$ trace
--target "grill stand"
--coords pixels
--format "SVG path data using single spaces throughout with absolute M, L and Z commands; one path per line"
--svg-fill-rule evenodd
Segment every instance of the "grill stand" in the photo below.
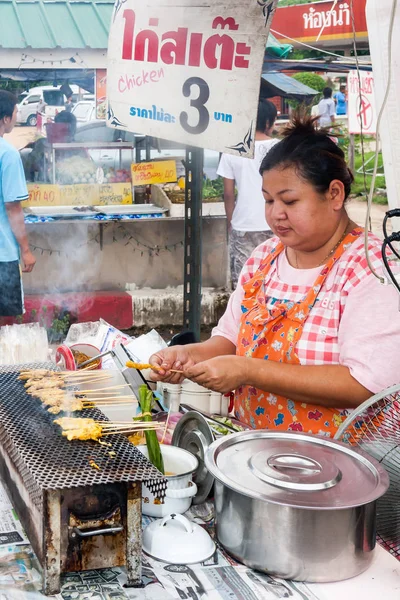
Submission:
M 128 587 L 141 587 L 141 553 L 142 549 L 141 516 L 141 496 L 143 482 L 162 502 L 168 482 L 143 455 L 122 435 L 114 436 L 107 445 L 112 451 L 99 444 L 80 441 L 68 442 L 54 423 L 54 417 L 48 413 L 34 397 L 30 396 L 17 376 L 19 369 L 0 367 L 0 476 L 8 490 L 9 495 L 42 568 L 43 592 L 49 596 L 60 592 L 60 577 L 64 573 L 103 569 L 126 566 Z M 108 421 L 98 409 L 86 409 L 84 416 L 101 421 Z M 48 365 L 27 365 L 27 368 L 49 368 Z M 90 468 L 92 460 L 99 469 Z
M 43 591 L 45 595 L 54 595 L 59 593 L 61 587 L 60 576 L 63 571 L 62 566 L 62 543 L 61 534 L 63 525 L 61 505 L 63 501 L 60 490 L 49 490 L 44 495 L 44 510 L 43 547 L 45 551 L 43 563 Z M 142 483 L 133 483 L 128 486 L 126 497 L 126 523 L 125 548 L 124 552 L 127 576 L 127 582 L 126 587 L 133 587 L 138 588 L 143 587 L 141 576 L 142 566 L 142 516 L 141 512 L 142 496 L 141 492 L 142 488 Z
M 142 485 L 139 483 L 133 483 L 128 491 L 127 498 L 127 525 L 126 548 L 126 560 L 127 582 L 126 587 L 143 587 L 141 576 L 142 566 Z
M 43 591 L 45 595 L 54 595 L 60 593 L 61 551 L 61 510 L 60 503 L 61 495 L 60 490 L 48 490 L 44 495 L 44 511 L 43 546 L 45 549 L 45 554 L 43 564 L 43 574 L 42 578 L 43 584 Z

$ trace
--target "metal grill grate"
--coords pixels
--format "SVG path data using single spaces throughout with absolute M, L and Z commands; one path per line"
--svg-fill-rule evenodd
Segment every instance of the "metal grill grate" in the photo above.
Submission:
M 21 367 L 0 367 L 0 442 L 20 473 L 29 494 L 36 505 L 41 501 L 42 490 L 51 489 L 61 489 L 122 482 L 144 482 L 152 492 L 161 498 L 165 496 L 166 480 L 150 462 L 122 435 L 111 436 L 107 439 L 113 447 L 107 447 L 92 441 L 70 441 L 62 437 L 60 427 L 52 422 L 58 417 L 50 414 L 42 405 L 40 400 L 27 394 L 22 381 L 18 380 L 17 375 Z M 79 414 L 83 417 L 92 418 L 101 421 L 109 420 L 97 409 L 86 409 Z M 49 368 L 49 365 L 34 364 L 28 368 Z M 101 469 L 94 469 L 88 463 L 92 459 Z M 116 453 L 113 459 L 109 454 L 110 450 Z

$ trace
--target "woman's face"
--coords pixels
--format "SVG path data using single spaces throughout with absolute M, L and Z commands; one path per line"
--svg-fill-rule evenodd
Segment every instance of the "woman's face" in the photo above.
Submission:
M 284 245 L 298 250 L 309 251 L 317 250 L 329 241 L 336 230 L 343 215 L 345 194 L 343 183 L 337 180 L 332 181 L 328 191 L 323 194 L 316 191 L 313 185 L 300 178 L 294 168 L 279 169 L 279 167 L 263 173 L 263 192 L 266 204 L 266 219 L 274 234 L 280 238 Z

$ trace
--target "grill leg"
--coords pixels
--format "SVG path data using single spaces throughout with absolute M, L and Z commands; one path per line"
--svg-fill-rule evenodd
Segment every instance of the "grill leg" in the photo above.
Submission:
M 126 560 L 127 582 L 127 587 L 143 587 L 142 580 L 142 512 L 141 508 L 142 496 L 142 483 L 135 483 L 133 484 L 128 484 L 127 495 L 127 525 L 126 548 Z
M 61 544 L 61 540 L 60 536 L 61 530 L 61 522 L 60 491 L 47 491 L 44 495 L 44 529 L 43 533 L 44 539 L 43 590 L 45 595 L 54 595 L 60 593 Z

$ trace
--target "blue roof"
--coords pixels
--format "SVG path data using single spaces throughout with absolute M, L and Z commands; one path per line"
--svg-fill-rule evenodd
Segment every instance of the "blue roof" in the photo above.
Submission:
M 274 88 L 279 92 L 275 95 L 292 96 L 301 96 L 305 97 L 316 96 L 319 92 L 305 85 L 293 78 L 281 73 L 274 72 L 272 73 L 264 73 L 261 78 Z

